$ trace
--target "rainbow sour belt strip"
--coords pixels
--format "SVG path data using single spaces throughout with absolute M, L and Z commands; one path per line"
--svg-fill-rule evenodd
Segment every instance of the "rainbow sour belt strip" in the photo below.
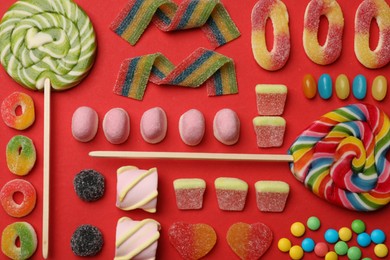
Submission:
M 43 83 L 46 78 L 50 79 L 51 86 L 57 90 L 64 90 L 76 85 L 87 75 L 93 64 L 95 57 L 96 44 L 94 29 L 86 13 L 82 10 L 71 0 L 21 0 L 14 3 L 3 17 L 0 26 L 0 57 L 1 63 L 11 77 L 21 85 L 34 90 L 43 88 Z
M 187 0 L 182 2 L 179 6 L 175 3 L 169 0 L 130 0 L 125 7 L 111 24 L 110 29 L 134 46 L 142 34 L 152 20 L 159 29 L 163 31 L 170 31 L 197 28 L 201 27 L 214 47 L 223 45 L 235 39 L 240 36 L 239 31 L 226 10 L 219 0 Z
M 359 211 L 374 211 L 386 205 L 390 200 L 390 164 L 386 156 L 390 146 L 390 124 L 388 116 L 375 106 L 366 104 L 356 104 L 340 108 L 326 114 L 307 128 L 297 139 L 290 148 L 289 153 L 294 157 L 294 162 L 290 164 L 292 172 L 297 179 L 305 184 L 305 186 L 318 196 L 332 203 L 351 209 Z
M 122 62 L 120 70 L 114 89 L 114 93 L 135 99 L 142 100 L 148 80 L 159 85 L 165 84 L 196 88 L 205 83 L 207 90 L 209 96 L 218 96 L 228 94 L 234 94 L 238 92 L 234 63 L 232 59 L 213 51 L 202 48 L 196 50 L 176 67 L 161 53 L 152 54 L 128 59 Z

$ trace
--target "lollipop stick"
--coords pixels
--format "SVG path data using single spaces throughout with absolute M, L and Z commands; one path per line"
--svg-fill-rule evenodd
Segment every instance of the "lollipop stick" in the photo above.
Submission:
M 271 161 L 292 162 L 294 158 L 290 155 L 280 154 L 249 154 L 227 153 L 203 153 L 181 152 L 152 152 L 130 151 L 93 151 L 88 154 L 92 157 L 115 158 L 126 158 L 149 159 L 176 159 L 199 160 L 218 160 L 241 161 Z
M 46 79 L 44 82 L 44 147 L 43 170 L 43 214 L 42 247 L 42 254 L 45 259 L 48 257 L 49 237 L 49 196 L 50 188 L 49 190 L 50 154 L 50 95 L 51 87 L 50 80 Z

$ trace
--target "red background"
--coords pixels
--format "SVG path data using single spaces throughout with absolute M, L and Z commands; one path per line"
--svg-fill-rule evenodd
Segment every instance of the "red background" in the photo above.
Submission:
M 109 26 L 119 12 L 126 5 L 127 0 L 107 1 L 76 0 L 90 17 L 96 30 L 98 46 L 97 59 L 89 76 L 78 86 L 65 92 L 52 94 L 51 155 L 50 240 L 49 259 L 76 259 L 70 248 L 70 238 L 77 226 L 88 223 L 97 226 L 104 234 L 105 245 L 96 259 L 114 258 L 116 221 L 124 215 L 137 220 L 152 218 L 160 222 L 162 226 L 157 255 L 157 259 L 179 259 L 176 250 L 170 245 L 167 234 L 168 227 L 175 221 L 186 221 L 192 223 L 207 223 L 217 231 L 218 242 L 206 258 L 211 259 L 223 258 L 238 259 L 230 249 L 225 238 L 228 228 L 235 222 L 263 222 L 271 228 L 274 234 L 274 240 L 264 259 L 289 259 L 288 255 L 278 251 L 277 242 L 280 237 L 290 237 L 294 243 L 300 243 L 302 239 L 293 238 L 288 229 L 295 220 L 305 222 L 309 216 L 317 215 L 323 223 L 318 232 L 307 232 L 305 236 L 313 237 L 317 243 L 327 228 L 339 228 L 350 225 L 352 220 L 359 218 L 366 222 L 368 231 L 381 227 L 390 236 L 390 226 L 386 225 L 390 211 L 389 207 L 373 213 L 354 212 L 331 205 L 313 195 L 291 175 L 287 163 L 185 161 L 161 160 L 97 159 L 88 157 L 88 152 L 94 150 L 122 150 L 257 153 L 273 153 L 284 154 L 294 140 L 308 124 L 330 110 L 353 103 L 358 102 L 352 95 L 345 101 L 339 100 L 335 94 L 328 100 L 323 100 L 317 95 L 312 101 L 305 98 L 301 89 L 301 81 L 305 73 L 311 73 L 317 80 L 322 73 L 329 73 L 334 81 L 340 73 L 346 73 L 351 83 L 356 74 L 362 74 L 367 77 L 368 86 L 367 97 L 362 101 L 376 105 L 390 114 L 389 97 L 381 102 L 374 101 L 371 95 L 371 83 L 377 75 L 389 76 L 389 65 L 381 69 L 373 70 L 366 69 L 356 59 L 353 48 L 354 28 L 354 16 L 360 1 L 338 1 L 344 13 L 345 24 L 342 54 L 336 62 L 327 66 L 319 66 L 310 61 L 305 54 L 302 43 L 303 17 L 307 2 L 299 4 L 292 0 L 285 0 L 290 19 L 291 51 L 286 67 L 276 72 L 268 72 L 259 67 L 253 58 L 251 46 L 251 11 L 256 1 L 223 0 L 223 3 L 241 32 L 241 37 L 215 50 L 235 60 L 239 94 L 220 97 L 207 97 L 205 87 L 190 89 L 177 87 L 148 85 L 143 101 L 138 101 L 115 95 L 112 91 L 121 62 L 127 58 L 161 51 L 176 65 L 199 47 L 211 47 L 202 31 L 197 29 L 170 33 L 161 32 L 154 25 L 150 25 L 136 45 L 132 46 L 110 31 Z M 38 199 L 35 210 L 29 215 L 21 219 L 14 219 L 0 209 L 0 230 L 14 221 L 28 221 L 36 228 L 40 243 L 33 259 L 41 259 L 42 208 L 43 110 L 43 94 L 24 89 L 12 80 L 1 67 L 0 72 L 0 101 L 16 90 L 30 94 L 35 102 L 36 120 L 33 126 L 24 131 L 13 130 L 0 122 L 0 186 L 17 177 L 10 173 L 5 162 L 5 147 L 11 137 L 17 134 L 26 135 L 34 141 L 37 151 L 37 162 L 31 173 L 24 178 L 32 182 L 37 191 Z M 288 121 L 283 147 L 268 149 L 258 149 L 251 119 L 257 115 L 254 87 L 259 83 L 280 83 L 288 85 L 288 97 L 283 117 Z M 142 169 L 157 167 L 159 175 L 159 192 L 157 213 L 151 214 L 138 210 L 125 212 L 115 208 L 116 186 L 116 169 L 125 165 L 134 165 Z M 241 212 L 226 212 L 218 209 L 213 181 L 218 177 L 237 177 L 246 181 L 250 186 L 245 209 Z M 256 206 L 254 183 L 259 180 L 284 180 L 290 184 L 291 190 L 287 205 L 283 213 L 261 213 Z M 181 177 L 197 177 L 206 179 L 207 186 L 203 209 L 196 211 L 181 211 L 177 209 L 172 184 L 173 180 Z M 106 192 L 102 199 L 93 203 L 87 203 L 80 200 L 73 190 L 73 178 L 81 169 L 94 168 L 106 176 Z M 112 145 L 106 141 L 101 126 L 102 120 L 106 112 L 113 107 L 121 107 L 127 110 L 131 119 L 131 133 L 127 142 L 120 145 Z M 164 141 L 155 145 L 144 143 L 139 130 L 139 124 L 143 111 L 159 105 L 166 111 L 168 119 L 168 132 Z M 212 122 L 216 111 L 226 107 L 235 110 L 241 121 L 241 134 L 239 142 L 232 146 L 225 146 L 215 139 L 212 132 Z M 203 111 L 206 121 L 206 132 L 202 144 L 190 148 L 181 141 L 178 130 L 178 118 L 191 107 Z M 73 138 L 71 132 L 71 117 L 76 108 L 83 105 L 93 107 L 99 115 L 99 128 L 96 138 L 88 143 L 80 143 Z M 14 1 L 2 0 L 0 11 L 1 17 Z M 373 256 L 373 245 L 363 250 L 364 256 Z M 304 259 L 318 259 L 313 253 L 307 253 Z M 320 37 L 322 42 L 326 33 L 325 28 Z M 373 26 L 374 36 L 377 36 L 377 28 Z M 269 31 L 269 37 L 272 45 L 272 37 Z M 268 24 L 268 31 L 273 28 Z

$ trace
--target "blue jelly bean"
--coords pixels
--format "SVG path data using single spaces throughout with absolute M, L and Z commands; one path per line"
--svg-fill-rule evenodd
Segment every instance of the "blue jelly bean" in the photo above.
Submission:
M 376 229 L 371 232 L 371 239 L 373 243 L 377 244 L 381 244 L 385 241 L 386 237 L 385 233 L 381 230 L 380 229 Z
M 357 236 L 357 242 L 361 247 L 365 247 L 369 246 L 371 242 L 371 238 L 369 234 L 365 232 L 361 233 Z
M 315 244 L 314 240 L 310 238 L 305 238 L 301 243 L 301 245 L 302 249 L 306 252 L 312 252 L 314 250 Z
M 332 95 L 332 80 L 329 74 L 322 74 L 319 79 L 318 82 L 318 90 L 319 94 L 322 99 L 329 99 Z
M 333 244 L 337 242 L 339 240 L 339 236 L 338 232 L 334 229 L 330 229 L 326 230 L 326 231 L 324 235 L 325 240 L 329 243 Z
M 355 98 L 360 100 L 365 98 L 366 97 L 367 89 L 367 81 L 365 77 L 362 75 L 360 74 L 356 76 L 353 81 L 352 91 Z

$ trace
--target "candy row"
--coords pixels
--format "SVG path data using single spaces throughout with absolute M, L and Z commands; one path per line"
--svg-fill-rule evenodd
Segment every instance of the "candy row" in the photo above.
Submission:
M 218 204 L 220 209 L 226 211 L 242 211 L 245 205 L 248 188 L 248 184 L 243 180 L 236 178 L 221 177 L 216 179 L 214 183 L 217 197 Z M 256 200 L 258 209 L 263 212 L 281 212 L 284 210 L 289 192 L 289 186 L 287 183 L 280 181 L 259 181 L 254 184 L 256 191 Z M 203 195 L 207 186 L 203 179 L 195 178 L 182 178 L 180 179 L 176 179 L 173 183 L 176 199 L 178 209 L 187 210 L 201 209 L 203 205 Z
M 302 86 L 303 92 L 306 98 L 311 99 L 315 97 L 317 93 L 317 89 L 321 98 L 325 100 L 329 99 L 333 93 L 333 85 L 331 77 L 329 74 L 323 74 L 319 77 L 318 82 L 318 88 L 314 77 L 310 74 L 306 74 L 303 78 L 302 82 Z M 380 101 L 384 100 L 387 94 L 387 80 L 384 76 L 380 75 L 374 79 L 372 84 L 371 91 L 372 96 L 375 100 Z M 336 94 L 339 99 L 344 100 L 348 98 L 350 94 L 351 90 L 350 83 L 348 78 L 345 74 L 341 74 L 337 76 L 335 83 L 335 88 Z M 356 99 L 361 100 L 365 98 L 367 93 L 367 80 L 363 75 L 359 74 L 353 79 L 352 86 L 352 94 Z

